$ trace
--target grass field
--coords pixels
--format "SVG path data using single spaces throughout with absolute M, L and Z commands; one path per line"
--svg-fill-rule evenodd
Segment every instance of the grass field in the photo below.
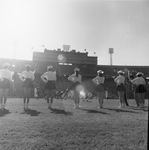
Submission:
M 148 120 L 148 102 L 146 99 L 146 107 L 143 109 L 141 109 L 134 107 L 135 103 L 134 100 L 128 100 L 131 106 L 126 108 L 121 109 L 117 109 L 118 104 L 119 104 L 118 100 L 104 100 L 104 108 L 100 109 L 97 109 L 97 101 L 95 98 L 91 103 L 87 102 L 81 102 L 81 109 L 74 109 L 73 106 L 74 104 L 72 100 L 55 100 L 53 104 L 53 110 L 47 109 L 47 105 L 44 99 L 37 100 L 32 98 L 30 104 L 30 108 L 27 112 L 23 110 L 22 99 L 8 99 L 7 103 L 7 107 L 5 111 L 0 110 L 0 150 L 147 150 L 147 142 Z

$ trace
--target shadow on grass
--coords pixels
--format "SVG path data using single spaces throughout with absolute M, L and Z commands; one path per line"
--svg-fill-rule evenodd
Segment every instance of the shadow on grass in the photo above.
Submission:
M 133 106 L 129 106 L 130 109 L 137 110 L 148 111 L 148 106 L 146 106 L 142 108 Z
M 6 109 L 1 110 L 0 108 L 0 117 L 2 117 L 10 113 L 10 111 Z
M 122 108 L 118 109 L 120 108 L 107 108 L 105 109 L 112 110 L 117 112 L 121 112 L 132 113 L 136 113 L 136 114 L 140 112 L 130 111 L 132 110 L 126 110 Z
M 103 112 L 99 110 L 90 109 L 80 108 L 79 109 L 86 111 L 88 112 L 86 113 L 97 113 L 104 114 L 108 114 L 110 113 Z
M 53 112 L 50 113 L 60 114 L 69 115 L 73 115 L 73 113 L 71 112 L 66 111 L 61 109 L 51 108 L 49 109 Z
M 42 112 L 40 112 L 36 110 L 29 109 L 25 109 L 23 113 L 20 114 L 27 114 L 31 116 L 37 116 Z
M 148 108 L 144 108 L 143 111 L 148 111 Z

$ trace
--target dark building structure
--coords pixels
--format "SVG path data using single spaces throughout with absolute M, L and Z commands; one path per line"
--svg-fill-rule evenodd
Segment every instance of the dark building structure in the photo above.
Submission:
M 44 71 L 46 66 L 50 64 L 54 66 L 58 74 L 63 74 L 68 75 L 72 73 L 74 68 L 77 67 L 79 67 L 82 72 L 82 74 L 87 76 L 88 75 L 92 75 L 96 73 L 97 59 L 97 57 L 94 57 L 88 56 L 88 53 L 76 52 L 76 50 L 69 51 L 53 50 L 49 50 L 45 49 L 44 52 L 34 52 L 33 55 L 33 62 L 38 66 L 39 66 L 43 65 Z M 87 71 L 89 68 L 91 72 Z

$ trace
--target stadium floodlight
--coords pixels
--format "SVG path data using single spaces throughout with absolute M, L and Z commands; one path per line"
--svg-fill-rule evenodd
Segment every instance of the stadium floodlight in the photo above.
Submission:
M 70 49 L 70 45 L 63 45 L 63 50 L 65 51 L 69 51 Z
M 110 60 L 110 65 L 113 65 L 112 58 L 112 54 L 114 53 L 114 49 L 113 48 L 109 48 Z

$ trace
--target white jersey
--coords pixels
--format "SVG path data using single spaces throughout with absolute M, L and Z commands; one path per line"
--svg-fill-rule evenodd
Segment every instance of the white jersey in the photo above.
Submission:
M 34 78 L 34 72 L 30 71 L 26 71 L 26 70 L 22 72 L 19 76 L 21 80 L 23 80 L 27 78 L 32 79 L 30 80 L 34 80 L 35 76 Z
M 142 77 L 137 77 L 131 81 L 133 84 L 138 85 L 145 85 L 146 83 L 144 78 Z
M 1 69 L 0 72 L 0 77 L 1 79 L 6 78 L 4 79 L 12 80 L 12 72 L 10 70 L 6 69 Z
M 74 82 L 74 83 L 78 82 L 81 83 L 82 77 L 79 73 L 78 77 L 77 78 L 75 73 L 73 74 L 69 77 L 68 76 L 68 80 Z
M 48 71 L 44 73 L 41 77 L 42 80 L 45 80 L 44 78 L 47 78 L 45 79 L 49 81 L 56 81 L 56 72 L 50 71 Z
M 121 75 L 117 76 L 119 77 L 116 77 L 114 81 L 118 84 L 116 85 L 124 84 L 125 82 L 125 77 Z
M 96 76 L 94 79 L 92 79 L 93 82 L 98 85 L 103 84 L 104 84 L 105 80 L 105 77 Z

